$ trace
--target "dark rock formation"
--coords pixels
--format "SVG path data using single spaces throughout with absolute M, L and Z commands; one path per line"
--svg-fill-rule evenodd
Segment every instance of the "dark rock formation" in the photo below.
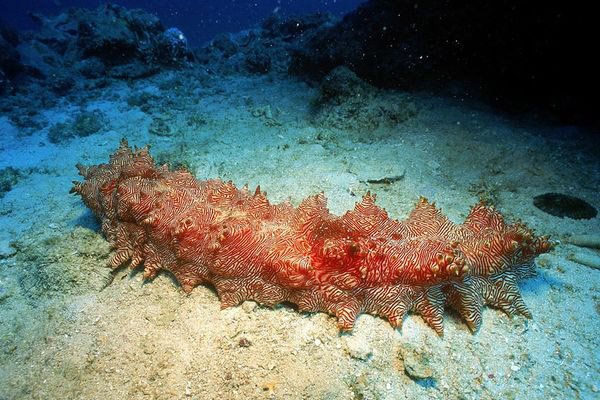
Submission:
M 343 64 L 353 70 L 358 76 L 379 87 L 410 89 L 432 89 L 445 91 L 459 83 L 462 88 L 457 96 L 478 95 L 507 109 L 527 112 L 545 110 L 564 118 L 592 116 L 596 114 L 586 97 L 594 94 L 590 86 L 595 75 L 590 48 L 580 54 L 576 48 L 588 38 L 579 26 L 591 26 L 582 17 L 586 11 L 558 3 L 493 1 L 479 2 L 462 2 L 451 0 L 428 0 L 415 3 L 396 0 L 370 0 L 332 27 L 323 30 L 308 41 L 307 45 L 294 51 L 291 71 L 310 79 L 319 80 L 335 67 Z
M 32 13 L 31 18 L 39 24 L 39 31 L 22 33 L 18 47 L 13 47 L 10 64 L 15 64 L 15 60 L 19 60 L 23 66 L 18 72 L 24 72 L 26 76 L 46 81 L 52 91 L 58 95 L 65 95 L 75 86 L 77 78 L 94 79 L 108 77 L 131 79 L 148 76 L 166 67 L 181 67 L 192 60 L 192 53 L 187 47 L 187 40 L 181 31 L 176 28 L 165 29 L 157 17 L 143 10 L 129 10 L 113 4 L 105 4 L 93 10 L 80 8 L 69 9 L 57 16 L 49 17 Z M 0 41 L 0 63 L 4 64 L 2 54 L 6 53 L 4 41 Z M 7 75 L 5 68 L 0 66 L 2 72 Z
M 208 45 L 196 51 L 196 57 L 198 61 L 212 71 L 217 71 L 221 73 L 236 73 L 265 74 L 272 71 L 286 74 L 290 67 L 291 54 L 306 44 L 310 39 L 319 34 L 324 28 L 333 26 L 336 19 L 331 15 L 318 13 L 302 16 L 284 17 L 274 14 L 263 21 L 258 27 L 232 35 L 219 35 Z
M 12 81 L 23 68 L 19 54 L 16 49 L 18 42 L 17 34 L 7 28 L 0 25 L 0 94 L 10 93 L 13 88 Z
M 418 113 L 416 106 L 412 103 L 407 95 L 393 90 L 384 90 L 376 88 L 360 79 L 348 68 L 340 65 L 323 78 L 320 85 L 320 95 L 313 105 L 315 109 L 313 122 L 322 126 L 350 131 L 355 130 L 362 133 L 354 139 L 360 142 L 371 142 L 384 138 L 374 132 L 378 128 L 382 127 L 386 128 L 393 127 L 410 119 Z M 384 129 L 385 135 L 395 130 Z

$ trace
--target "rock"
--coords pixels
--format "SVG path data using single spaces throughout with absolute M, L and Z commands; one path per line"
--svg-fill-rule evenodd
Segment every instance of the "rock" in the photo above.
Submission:
M 48 88 L 54 93 L 58 96 L 63 97 L 75 87 L 76 83 L 74 79 L 68 75 L 63 73 L 53 73 L 47 80 Z
M 12 92 L 14 88 L 11 82 L 2 70 L 0 70 L 0 95 L 4 95 L 8 94 Z
M 160 68 L 155 65 L 150 65 L 138 60 L 135 60 L 129 63 L 120 65 L 113 66 L 109 71 L 108 75 L 113 78 L 126 80 L 131 79 L 141 79 L 149 77 L 159 72 Z
M 415 348 L 410 345 L 406 345 L 400 348 L 399 357 L 403 362 L 405 372 L 411 379 L 429 379 L 433 377 L 433 373 L 430 364 L 430 355 L 421 350 Z
M 12 92 L 14 88 L 12 82 L 12 81 L 24 68 L 21 63 L 21 59 L 16 47 L 18 39 L 15 40 L 12 32 L 4 28 L 0 24 L 0 94 L 7 94 Z
M 143 351 L 145 355 L 150 355 L 154 353 L 156 349 L 156 346 L 152 338 L 145 337 L 141 345 Z
M 9 240 L 0 240 L 0 258 L 7 258 L 12 256 L 16 254 L 17 250 L 17 249 L 12 246 Z
M 228 58 L 235 54 L 238 50 L 238 45 L 232 40 L 228 34 L 219 34 L 213 39 L 212 43 L 212 47 L 217 50 L 221 51 L 224 58 Z
M 316 35 L 326 26 L 330 26 L 335 19 L 331 15 L 318 13 L 309 15 L 290 17 L 282 17 L 278 15 L 273 15 L 268 18 L 258 27 L 241 32 L 237 34 L 217 36 L 210 44 L 195 51 L 195 59 L 211 71 L 218 71 L 223 74 L 246 72 L 252 74 L 264 74 L 274 71 L 285 73 L 292 68 L 290 55 L 296 48 L 301 47 L 311 38 Z
M 254 74 L 265 74 L 269 72 L 271 68 L 271 59 L 268 54 L 261 50 L 257 50 L 245 56 L 245 66 L 247 71 Z
M 376 89 L 358 77 L 355 73 L 345 66 L 341 66 L 334 69 L 321 81 L 320 88 L 320 101 L 324 102 L 331 101 L 338 103 L 343 102 L 350 98 L 358 96 L 370 96 Z
M 393 91 L 382 91 L 364 81 L 348 68 L 344 66 L 339 66 L 321 80 L 319 99 L 317 103 L 319 107 L 315 117 L 315 122 L 326 127 L 346 130 L 355 129 L 366 133 L 362 140 L 370 141 L 375 138 L 370 132 L 382 126 L 392 127 L 406 121 L 417 114 L 417 110 L 406 97 Z
M 0 303 L 9 298 L 13 295 L 13 291 L 9 288 L 5 286 L 0 282 Z
M 94 10 L 80 9 L 73 9 L 69 14 L 69 20 L 77 24 L 76 39 L 77 45 L 82 53 L 82 58 L 94 56 L 109 64 L 121 64 L 126 63 L 130 60 L 138 58 L 146 52 L 145 46 L 149 46 L 153 39 L 165 30 L 157 17 L 145 11 L 137 9 L 131 10 L 112 4 L 106 4 Z
M 257 307 L 257 303 L 253 301 L 244 301 L 242 304 L 242 308 L 246 313 L 250 313 L 254 311 Z
M 193 60 L 193 56 L 188 47 L 187 39 L 182 31 L 175 27 L 171 27 L 158 36 L 152 50 L 155 63 L 160 65 L 175 66 L 182 66 L 186 62 Z
M 300 16 L 293 16 L 284 18 L 277 14 L 273 14 L 264 20 L 261 25 L 262 33 L 265 38 L 276 38 L 288 42 L 296 41 L 300 40 L 309 33 L 320 29 L 333 21 L 333 17 L 325 13 L 316 13 Z
M 530 111 L 535 103 L 535 111 L 544 111 L 566 118 L 584 114 L 598 123 L 598 116 L 589 99 L 596 97 L 589 84 L 596 81 L 597 64 L 583 67 L 571 62 L 578 56 L 577 47 L 581 37 L 592 37 L 594 22 L 582 20 L 582 15 L 596 15 L 590 10 L 565 11 L 558 3 L 541 7 L 537 2 L 514 3 L 506 1 L 486 1 L 475 4 L 456 1 L 426 0 L 418 3 L 386 0 L 369 0 L 335 24 L 324 27 L 303 45 L 292 50 L 292 72 L 309 79 L 319 81 L 335 67 L 345 65 L 366 81 L 380 88 L 396 88 L 412 90 L 436 90 L 447 92 L 450 85 L 458 84 L 454 97 L 478 96 L 508 110 Z
M 368 360 L 372 356 L 373 352 L 370 344 L 365 336 L 361 335 L 352 335 L 344 337 L 344 341 L 345 349 L 349 355 L 353 358 L 358 359 L 364 361 Z
M 10 31 L 6 30 L 6 32 L 0 25 L 0 70 L 8 77 L 12 78 L 22 69 L 22 65 L 20 63 L 20 56 L 16 48 L 17 43 L 12 38 Z M 5 38 L 8 37 L 8 40 Z
M 96 57 L 91 57 L 81 61 L 77 66 L 79 71 L 85 78 L 92 79 L 96 79 L 104 76 L 106 72 L 106 67 L 100 59 Z
M 143 10 L 135 9 L 130 10 L 113 4 L 104 4 L 95 9 L 72 8 L 56 16 L 50 17 L 35 14 L 31 16 L 40 26 L 39 31 L 31 33 L 17 46 L 23 66 L 22 70 L 32 77 L 46 80 L 52 91 L 61 96 L 68 92 L 73 86 L 72 80 L 81 77 L 95 79 L 106 76 L 123 79 L 137 79 L 155 74 L 163 68 L 182 66 L 193 59 L 191 51 L 187 48 L 187 40 L 182 32 L 176 28 L 165 29 L 159 19 L 154 15 Z M 0 35 L 0 73 L 2 70 L 3 42 Z

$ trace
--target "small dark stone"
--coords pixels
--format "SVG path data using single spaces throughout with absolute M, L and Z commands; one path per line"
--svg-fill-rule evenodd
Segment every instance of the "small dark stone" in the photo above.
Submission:
M 60 74 L 54 74 L 51 78 L 49 82 L 49 87 L 52 92 L 59 96 L 65 96 L 75 85 L 75 80 L 69 76 Z
M 105 65 L 99 58 L 95 57 L 90 57 L 90 58 L 82 60 L 77 67 L 79 71 L 85 78 L 92 79 L 96 79 L 101 77 L 105 75 L 106 69 Z
M 238 50 L 238 45 L 232 41 L 228 34 L 219 34 L 213 39 L 212 43 L 212 47 L 216 49 L 222 51 L 223 57 L 228 58 L 235 54 Z
M 271 68 L 272 64 L 271 59 L 268 55 L 263 52 L 257 50 L 247 55 L 245 59 L 245 65 L 248 72 L 255 74 L 265 74 L 269 72 Z
M 536 207 L 549 214 L 563 218 L 564 217 L 575 219 L 590 219 L 597 216 L 597 209 L 590 204 L 583 200 L 573 196 L 557 193 L 546 193 L 541 195 L 534 197 L 533 203 Z

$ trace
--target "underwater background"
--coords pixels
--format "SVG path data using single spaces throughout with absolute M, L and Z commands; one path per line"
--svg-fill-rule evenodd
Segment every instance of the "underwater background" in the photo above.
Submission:
M 537 1 L 521 4 L 500 0 L 467 5 L 456 1 L 329 0 L 325 1 L 123 1 L 115 3 L 67 0 L 22 2 L 3 0 L 0 15 L 0 399 L 594 399 L 600 397 L 600 217 L 600 122 L 593 11 L 581 4 L 555 5 Z M 341 216 L 368 192 L 377 194 L 377 202 L 393 218 L 406 219 L 421 195 L 435 203 L 449 219 L 459 224 L 479 200 L 496 207 L 508 221 L 523 221 L 539 235 L 549 235 L 556 247 L 535 259 L 537 275 L 518 284 L 533 318 L 509 316 L 494 308 L 484 308 L 482 327 L 473 333 L 456 312 L 446 310 L 443 336 L 438 336 L 418 315 L 409 315 L 397 330 L 382 318 L 361 314 L 351 332 L 339 333 L 335 318 L 324 313 L 302 313 L 288 304 L 267 308 L 251 301 L 222 311 L 214 288 L 202 285 L 185 295 L 172 276 L 164 272 L 148 282 L 139 270 L 108 268 L 112 251 L 95 217 L 70 189 L 79 178 L 76 166 L 105 164 L 124 138 L 134 147 L 148 146 L 157 163 L 188 170 L 199 180 L 219 178 L 266 191 L 272 204 L 288 200 L 296 207 L 308 196 L 324 192 L 330 212 Z
M 185 32 L 192 45 L 199 46 L 213 39 L 217 34 L 225 32 L 237 32 L 249 28 L 258 23 L 272 13 L 284 16 L 321 12 L 325 12 L 340 16 L 354 9 L 364 1 L 358 0 L 318 0 L 308 1 L 286 0 L 246 1 L 227 0 L 223 1 L 207 1 L 181 0 L 165 2 L 158 0 L 125 0 L 117 4 L 127 8 L 142 8 L 152 12 L 159 17 L 163 24 L 170 26 L 176 26 Z M 94 8 L 106 2 L 95 0 L 48 0 L 24 2 L 12 0 L 5 0 L 2 19 L 11 22 L 12 27 L 18 29 L 35 29 L 35 24 L 28 15 L 29 12 L 41 13 L 46 15 L 57 14 L 70 7 Z

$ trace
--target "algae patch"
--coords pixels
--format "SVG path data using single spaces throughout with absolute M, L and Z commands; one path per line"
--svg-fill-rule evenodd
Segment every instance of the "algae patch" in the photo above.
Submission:
M 5 194 L 11 190 L 13 186 L 17 184 L 18 180 L 23 176 L 20 171 L 12 167 L 7 167 L 0 169 L 0 198 L 2 198 Z
M 86 228 L 78 227 L 66 234 L 44 231 L 34 232 L 11 244 L 16 248 L 15 272 L 17 270 L 20 290 L 23 294 L 30 298 L 60 297 L 66 295 L 75 295 L 98 291 L 105 287 L 112 278 L 111 269 L 106 266 L 110 251 L 109 245 L 100 235 Z

